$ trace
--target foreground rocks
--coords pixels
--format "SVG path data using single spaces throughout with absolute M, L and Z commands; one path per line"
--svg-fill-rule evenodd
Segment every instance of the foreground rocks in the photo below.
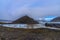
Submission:
M 55 30 L 45 29 L 41 28 L 43 29 L 25 29 L 13 28 L 1 27 L 0 28 L 0 40 L 60 40 L 60 31 L 59 30 Z

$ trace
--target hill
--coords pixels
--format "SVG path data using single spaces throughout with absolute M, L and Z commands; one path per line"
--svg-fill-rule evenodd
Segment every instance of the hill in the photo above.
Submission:
M 12 22 L 12 23 L 19 24 L 39 24 L 39 22 L 38 22 L 32 18 L 30 18 L 30 17 L 26 15 L 22 17 Z
M 52 20 L 50 21 L 53 22 L 60 22 L 60 17 L 57 17 Z

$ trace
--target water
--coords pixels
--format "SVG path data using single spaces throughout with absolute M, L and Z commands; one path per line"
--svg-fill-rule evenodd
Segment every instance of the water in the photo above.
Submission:
M 2 26 L 14 28 L 27 28 L 29 26 L 26 24 L 0 24 Z M 45 24 L 46 22 L 42 23 L 44 22 L 39 23 L 41 24 L 34 24 L 33 28 L 43 28 L 54 29 L 60 30 L 60 28 L 50 27 L 46 27 Z M 60 24 L 60 22 L 56 22 L 55 23 Z M 54 22 L 47 22 L 48 23 L 54 23 Z M 29 28 L 32 28 L 30 25 Z
M 29 26 L 26 24 L 0 24 L 1 25 L 7 27 L 18 28 L 27 28 Z M 33 28 L 34 27 L 35 28 L 46 27 L 44 25 L 40 24 L 34 24 Z M 29 27 L 31 27 L 30 25 Z

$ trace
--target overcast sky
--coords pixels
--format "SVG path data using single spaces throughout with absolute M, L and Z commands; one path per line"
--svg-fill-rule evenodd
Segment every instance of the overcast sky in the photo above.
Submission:
M 0 0 L 0 19 L 9 20 L 14 20 L 24 15 L 28 15 L 33 18 L 36 19 L 41 17 L 50 16 L 60 16 L 60 0 Z

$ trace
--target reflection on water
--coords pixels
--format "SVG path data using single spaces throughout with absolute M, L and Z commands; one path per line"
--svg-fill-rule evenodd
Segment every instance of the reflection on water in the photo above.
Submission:
M 26 24 L 0 24 L 2 26 L 8 27 L 17 28 L 27 28 L 28 25 Z M 34 24 L 33 26 L 34 28 L 45 27 L 43 24 Z M 30 27 L 30 26 L 29 25 L 29 27 Z
M 15 28 L 23 28 L 32 27 L 27 25 L 27 24 L 0 24 L 0 26 L 10 27 Z M 34 23 L 33 28 L 46 28 L 45 23 L 47 22 L 42 22 L 39 24 L 35 24 Z M 60 24 L 60 22 L 48 22 L 46 23 L 52 24 L 57 24 L 55 25 Z M 52 26 L 55 27 L 54 25 Z
M 25 28 L 26 26 L 26 24 L 2 24 L 2 26 L 8 27 L 19 28 Z M 0 23 L 0 25 L 1 25 L 1 24 Z

